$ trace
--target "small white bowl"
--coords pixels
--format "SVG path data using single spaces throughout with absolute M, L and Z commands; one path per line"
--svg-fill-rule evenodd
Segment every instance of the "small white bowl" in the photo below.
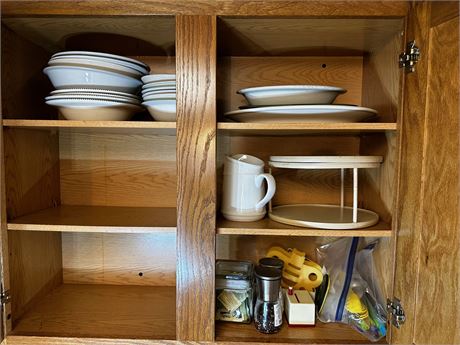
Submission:
M 100 121 L 121 121 L 128 120 L 136 113 L 142 111 L 142 107 L 133 104 L 127 103 L 108 101 L 85 99 L 60 99 L 58 100 L 50 100 L 45 103 L 58 108 L 60 113 L 68 120 Z
M 145 83 L 142 87 L 142 90 L 150 89 L 155 88 L 176 88 L 176 82 L 174 81 L 160 81 L 158 82 L 154 82 L 146 84 Z
M 159 121 L 168 122 L 172 122 L 176 121 L 176 99 L 159 99 L 157 100 L 150 100 L 142 103 L 143 106 L 147 108 L 154 120 Z
M 48 76 L 51 82 L 56 89 L 80 88 L 107 89 L 113 91 L 117 91 L 131 93 L 135 93 L 142 84 L 140 80 L 133 77 L 118 73 L 94 69 L 93 68 L 68 66 L 52 66 L 44 69 L 44 73 Z
M 143 99 L 144 101 L 156 99 L 172 99 L 176 100 L 176 95 L 175 91 L 174 93 L 167 92 L 169 93 L 161 93 L 149 94 L 143 95 Z
M 174 74 L 150 74 L 152 75 L 147 75 L 142 77 L 142 80 L 144 84 L 145 84 L 164 81 L 171 81 L 175 82 L 176 80 L 176 75 Z

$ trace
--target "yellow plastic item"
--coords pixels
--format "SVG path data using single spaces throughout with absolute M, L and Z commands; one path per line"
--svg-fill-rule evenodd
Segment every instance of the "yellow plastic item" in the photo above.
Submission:
M 267 254 L 267 257 L 276 257 L 280 259 L 284 262 L 284 266 L 282 276 L 283 278 L 282 283 L 282 287 L 286 288 L 290 286 L 297 290 L 304 289 L 308 291 L 312 291 L 322 283 L 323 277 L 321 270 L 321 266 L 314 262 L 305 258 L 305 253 L 295 249 L 288 251 L 280 247 L 271 247 Z
M 358 295 L 352 291 L 350 289 L 350 291 L 347 297 L 346 304 L 346 308 L 350 313 L 354 314 L 359 317 L 360 320 L 365 319 L 369 317 L 368 311 L 367 309 L 362 303 Z

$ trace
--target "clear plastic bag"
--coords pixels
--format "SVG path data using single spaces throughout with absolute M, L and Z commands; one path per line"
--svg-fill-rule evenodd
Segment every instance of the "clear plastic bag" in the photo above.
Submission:
M 377 275 L 375 273 L 373 258 L 373 251 L 377 242 L 372 243 L 359 250 L 359 238 L 343 238 L 320 247 L 317 251 L 319 261 L 324 267 L 329 277 L 329 288 L 318 316 L 322 322 L 341 322 L 349 325 L 372 341 L 378 341 L 386 335 L 386 313 Z

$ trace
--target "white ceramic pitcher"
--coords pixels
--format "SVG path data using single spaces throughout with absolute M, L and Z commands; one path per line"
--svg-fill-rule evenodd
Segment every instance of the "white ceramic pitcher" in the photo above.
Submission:
M 264 172 L 264 162 L 256 157 L 244 154 L 238 154 L 231 156 L 227 156 L 224 165 L 223 192 L 223 197 L 221 211 L 225 218 L 235 221 L 255 221 L 263 218 L 266 212 L 265 205 L 273 198 L 276 188 L 275 180 L 272 175 Z M 263 183 L 265 179 L 267 183 L 266 193 Z

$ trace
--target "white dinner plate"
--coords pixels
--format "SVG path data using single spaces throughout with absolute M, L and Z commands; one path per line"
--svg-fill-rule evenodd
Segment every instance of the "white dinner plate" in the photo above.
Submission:
M 46 101 L 47 104 L 58 108 L 60 113 L 68 120 L 99 121 L 121 121 L 130 119 L 134 114 L 143 110 L 140 106 L 128 103 L 117 102 L 86 99 L 66 99 L 68 100 L 60 99 Z
M 141 61 L 130 58 L 123 56 L 112 54 L 98 52 L 86 51 L 62 51 L 64 52 L 60 52 L 53 54 L 51 58 L 55 58 L 56 57 L 72 55 L 84 56 L 93 57 L 91 56 L 100 57 L 123 61 L 132 63 L 140 66 L 149 71 L 150 71 L 150 67 Z
M 333 205 L 311 204 L 298 204 L 296 205 L 285 205 L 273 207 L 269 214 L 269 218 L 275 221 L 286 224 L 296 226 L 324 229 L 331 229 L 342 230 L 363 228 L 371 226 L 378 222 L 379 216 L 374 212 L 367 210 L 358 208 L 357 213 L 357 222 L 353 223 L 353 207 L 342 207 Z
M 157 121 L 165 121 L 169 122 L 176 121 L 176 99 L 158 99 L 156 100 L 151 100 L 143 102 L 142 105 L 145 106 L 153 118 Z
M 312 85 L 280 85 L 278 86 L 269 86 L 245 88 L 238 91 L 238 93 L 243 95 L 251 106 L 263 106 L 286 105 L 299 105 L 322 104 L 332 104 L 338 95 L 346 92 L 346 90 L 342 88 L 330 86 Z
M 142 77 L 142 80 L 144 84 L 152 83 L 156 82 L 165 81 L 171 81 L 175 82 L 176 80 L 176 75 L 174 74 L 150 74 L 152 75 L 147 75 Z
M 51 59 L 48 63 L 49 66 L 79 66 L 98 69 L 106 70 L 124 74 L 137 78 L 141 78 L 144 74 L 133 68 L 122 65 L 115 63 L 102 61 L 98 61 L 88 58 L 57 58 L 55 59 Z
M 61 95 L 52 95 L 44 98 L 46 101 L 51 100 L 67 100 L 71 99 L 82 100 L 97 100 L 117 102 L 139 105 L 141 104 L 140 100 L 136 100 L 131 98 L 116 96 L 91 94 L 87 94 Z
M 225 113 L 226 117 L 237 122 L 260 123 L 292 123 L 315 122 L 359 122 L 379 114 L 375 110 L 368 108 L 352 106 L 332 105 L 294 105 L 292 106 L 280 106 L 260 107 L 233 111 Z
M 150 89 L 142 90 L 141 95 L 144 96 L 150 94 L 167 93 L 176 93 L 176 89 L 174 88 L 157 88 L 153 89 Z
M 144 102 L 145 101 L 161 99 L 174 100 L 175 102 L 176 98 L 176 95 L 174 94 L 154 94 L 152 95 L 147 95 L 143 97 Z
M 44 73 L 49 77 L 51 82 L 56 89 L 82 88 L 105 89 L 116 91 L 131 93 L 135 93 L 142 84 L 141 80 L 130 76 L 119 73 L 91 68 L 86 67 L 68 66 L 52 66 L 44 68 Z
M 73 95 L 73 94 L 77 95 L 82 94 L 90 94 L 105 95 L 116 96 L 125 97 L 137 100 L 139 100 L 138 96 L 133 94 L 122 92 L 113 91 L 101 89 L 94 89 L 80 88 L 78 89 L 67 89 L 55 90 L 50 93 L 50 95 L 65 95 L 69 94 Z

